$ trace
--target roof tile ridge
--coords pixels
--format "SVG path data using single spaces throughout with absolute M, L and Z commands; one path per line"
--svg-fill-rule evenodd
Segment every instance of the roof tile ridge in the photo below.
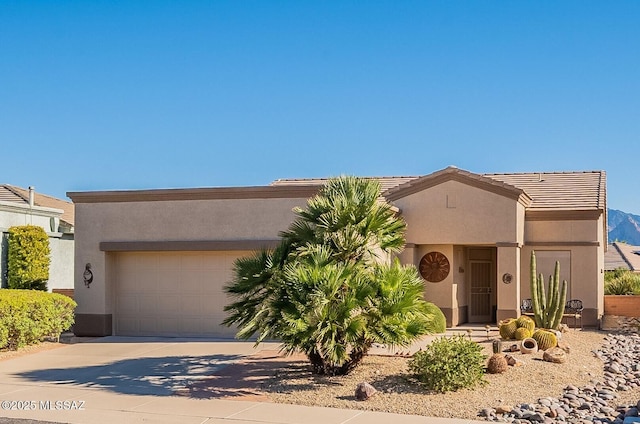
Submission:
M 9 184 L 5 184 L 4 187 L 20 198 L 26 202 L 30 201 L 29 200 L 27 196 L 26 198 L 20 191 L 21 190 L 25 191 L 24 190 L 23 188 L 16 186 L 11 185 Z
M 541 174 L 545 175 L 560 174 L 602 174 L 605 170 L 578 170 L 574 171 L 539 171 L 521 172 L 499 173 L 486 173 L 481 175 L 509 176 L 530 175 L 536 175 Z

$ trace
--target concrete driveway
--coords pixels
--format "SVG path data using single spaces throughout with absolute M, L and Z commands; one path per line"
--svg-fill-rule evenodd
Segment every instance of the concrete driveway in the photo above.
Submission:
M 4 417 L 70 423 L 157 423 L 240 424 L 277 423 L 334 424 L 344 423 L 355 424 L 398 423 L 402 424 L 425 423 L 470 423 L 474 421 L 443 419 L 328 408 L 317 408 L 238 400 L 197 398 L 189 395 L 189 388 L 220 370 L 256 352 L 252 343 L 214 340 L 116 337 L 106 337 L 0 361 L 0 416 Z M 260 349 L 277 349 L 277 344 L 261 344 Z

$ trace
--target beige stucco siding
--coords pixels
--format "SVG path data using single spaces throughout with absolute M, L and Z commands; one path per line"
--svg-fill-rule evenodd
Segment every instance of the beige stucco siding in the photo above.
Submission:
M 98 203 L 80 203 L 76 205 L 76 228 L 82 239 L 89 235 L 80 230 L 91 226 L 90 241 L 136 241 L 167 240 L 256 239 L 277 237 L 279 231 L 286 229 L 295 217 L 292 210 L 295 206 L 304 206 L 306 199 L 222 199 L 217 200 L 164 201 L 148 202 Z
M 74 239 L 72 235 L 62 235 L 59 237 L 49 237 L 50 245 L 51 257 L 48 286 L 49 291 L 56 289 L 74 289 Z
M 601 255 L 601 248 L 589 246 L 550 247 L 534 247 L 537 253 L 547 252 L 565 257 L 569 254 L 571 263 L 569 272 L 563 269 L 562 273 L 570 275 L 568 282 L 568 293 L 567 297 L 582 300 L 585 310 L 584 325 L 595 325 L 603 312 L 603 279 Z M 533 247 L 525 246 L 522 250 L 521 285 L 521 298 L 530 298 L 530 257 Z M 548 280 L 550 272 L 548 269 L 545 273 L 545 285 Z
M 525 243 L 538 242 L 558 242 L 562 243 L 573 242 L 597 242 L 601 240 L 602 227 L 601 220 L 597 221 L 583 220 L 560 220 L 554 221 L 528 220 L 525 224 Z
M 292 209 L 296 206 L 303 206 L 307 199 L 275 198 L 271 199 L 216 199 L 206 200 L 94 203 L 76 203 L 75 271 L 77 314 L 113 314 L 112 297 L 105 288 L 109 270 L 106 254 L 99 247 L 102 241 L 184 241 L 277 239 L 279 232 L 287 228 L 295 217 Z M 89 289 L 84 287 L 83 272 L 87 263 L 91 264 L 94 279 Z
M 498 242 L 521 242 L 523 231 L 519 226 L 518 220 L 524 213 L 523 206 L 513 199 L 455 181 L 449 181 L 394 201 L 395 205 L 399 207 L 408 226 L 407 241 L 417 244 L 478 244 L 492 245 Z
M 425 281 L 425 299 L 436 304 L 442 308 L 452 309 L 456 303 L 456 292 L 454 289 L 454 283 L 456 280 L 454 277 L 455 273 L 451 272 L 443 281 L 435 283 Z M 426 254 L 433 251 L 439 252 L 445 255 L 450 261 L 450 266 L 454 250 L 452 245 L 421 245 L 417 250 L 417 262 Z M 418 263 L 415 264 L 417 267 Z

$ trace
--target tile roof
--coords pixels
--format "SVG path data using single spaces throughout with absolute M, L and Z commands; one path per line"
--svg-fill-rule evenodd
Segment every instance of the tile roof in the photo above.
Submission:
M 465 175 L 475 176 L 479 179 L 488 178 L 500 183 L 523 190 L 531 199 L 530 209 L 543 210 L 547 209 L 562 210 L 589 210 L 606 209 L 606 175 L 604 171 L 553 172 L 529 173 L 477 174 L 451 167 L 425 176 L 363 177 L 369 179 L 376 179 L 380 181 L 383 193 L 391 190 L 400 191 L 402 185 L 414 183 L 423 178 L 446 171 L 451 172 L 458 172 Z M 303 185 L 316 184 L 321 185 L 327 182 L 327 178 L 314 178 L 312 179 L 281 179 L 274 181 L 270 185 Z
M 608 250 L 605 254 L 605 270 L 614 270 L 618 268 L 622 268 L 629 269 L 635 272 L 640 272 L 640 246 L 635 246 L 624 243 L 616 242 L 610 244 Z
M 500 174 L 483 174 L 486 176 L 523 189 L 534 200 L 530 208 L 537 209 L 563 209 L 567 210 L 606 209 L 606 175 L 604 171 L 582 171 L 580 172 L 555 172 Z
M 419 178 L 419 176 L 388 176 L 386 177 L 361 177 L 365 179 L 374 179 L 379 181 L 381 185 L 381 190 L 383 193 L 402 184 Z M 269 185 L 276 186 L 281 186 L 288 185 L 286 186 L 305 185 L 324 185 L 328 180 L 328 178 L 312 178 L 308 179 L 279 179 L 273 182 Z
M 34 202 L 37 206 L 53 208 L 64 210 L 60 218 L 63 221 L 73 226 L 75 219 L 75 212 L 73 203 L 57 198 L 36 192 L 35 193 Z M 29 193 L 28 189 L 23 188 L 6 184 L 0 184 L 0 201 L 13 202 L 17 203 L 28 204 Z

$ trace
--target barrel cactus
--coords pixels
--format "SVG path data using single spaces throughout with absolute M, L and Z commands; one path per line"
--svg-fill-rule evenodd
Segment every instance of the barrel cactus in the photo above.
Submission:
M 556 330 L 558 329 L 563 315 L 567 292 L 567 281 L 564 279 L 560 287 L 560 266 L 559 261 L 556 261 L 554 275 L 550 277 L 546 294 L 545 291 L 544 278 L 542 274 L 537 275 L 535 252 L 533 250 L 531 254 L 530 275 L 530 284 L 532 303 L 536 327 Z
M 533 335 L 533 331 L 528 328 L 524 327 L 520 327 L 515 330 L 514 338 L 517 340 L 523 340 L 532 336 Z
M 540 329 L 533 332 L 532 338 L 537 342 L 539 350 L 546 350 L 553 347 L 557 347 L 557 338 L 556 334 L 550 331 Z
M 524 328 L 528 329 L 532 334 L 535 329 L 535 321 L 531 318 L 529 316 L 523 315 L 517 319 L 517 324 L 518 328 Z
M 518 327 L 516 319 L 509 319 L 499 322 L 499 330 L 500 336 L 504 339 L 509 340 L 515 338 L 515 333 Z

